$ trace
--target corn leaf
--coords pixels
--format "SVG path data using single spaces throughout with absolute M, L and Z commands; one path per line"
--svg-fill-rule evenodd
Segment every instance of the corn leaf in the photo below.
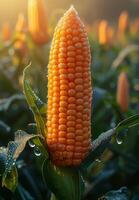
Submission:
M 6 164 L 6 156 L 7 158 L 6 148 L 4 147 L 0 147 L 0 175 L 1 177 L 4 172 Z
M 102 197 L 97 200 L 105 200 L 103 199 L 108 200 L 128 200 L 130 198 L 128 190 L 126 187 L 123 187 L 118 190 L 113 190 L 109 192 Z
M 25 97 L 21 94 L 17 94 L 13 95 L 7 98 L 0 100 L 0 111 L 6 111 L 10 108 L 11 104 L 12 104 L 16 101 L 26 100 L 25 99 Z
M 4 179 L 4 181 L 2 181 L 2 186 L 5 187 L 11 191 L 14 192 L 17 186 L 18 182 L 18 174 L 17 170 L 15 166 L 13 166 L 11 171 L 9 171 Z
M 122 121 L 117 125 L 116 130 L 116 131 L 120 131 L 124 129 L 126 129 L 139 125 L 139 114 L 135 114 L 137 115 L 134 115 Z
M 121 131 L 125 129 L 131 128 L 131 127 L 139 125 L 139 114 L 136 114 L 120 122 L 116 127 L 105 132 L 101 134 L 100 135 L 97 139 L 93 141 L 92 146 L 92 148 L 89 154 L 83 163 L 82 163 L 81 167 L 85 168 L 89 167 L 90 164 L 97 158 L 102 154 L 107 147 L 109 143 L 111 140 L 112 136 L 116 134 L 116 133 Z
M 44 136 L 45 134 L 46 126 L 45 128 L 46 112 L 46 104 L 42 102 L 39 98 L 34 92 L 31 87 L 27 79 L 28 71 L 28 70 L 30 66 L 30 65 L 26 67 L 23 74 L 23 81 L 24 89 L 24 93 L 26 97 L 28 104 L 34 115 L 35 120 L 37 125 L 38 133 Z
M 24 149 L 26 145 L 27 141 L 31 139 L 40 136 L 38 135 L 28 134 L 25 132 L 20 130 L 15 133 L 15 139 L 14 141 L 10 141 L 8 144 L 7 149 L 7 157 L 5 170 L 4 175 L 5 177 L 6 175 L 12 168 L 12 167 L 15 163 L 17 159 Z
M 40 135 L 36 135 L 30 134 L 30 135 L 23 131 L 20 130 L 15 133 L 15 141 L 11 141 L 9 142 L 6 150 L 6 154 L 5 163 L 3 163 L 4 167 L 2 175 L 2 186 L 4 186 L 11 190 L 12 191 L 14 191 L 16 187 L 17 183 L 17 175 L 15 164 L 17 159 L 24 149 L 26 145 L 27 141 L 33 138 L 40 137 Z M 2 159 L 1 161 L 3 161 Z
M 6 176 L 4 177 L 5 172 L 8 159 L 9 159 L 7 155 L 7 149 L 5 147 L 1 147 L 0 150 L 0 175 L 2 178 L 2 186 L 4 186 L 11 191 L 14 192 L 17 186 L 18 178 L 17 170 L 15 166 L 16 165 L 12 165 L 12 168 L 11 166 L 9 171 L 8 169 Z
M 9 133 L 11 129 L 10 126 L 9 126 L 4 122 L 0 120 L 0 136 L 2 132 L 3 133 L 6 134 L 4 133 Z
M 111 140 L 112 135 L 115 134 L 115 129 L 111 129 L 101 134 L 100 135 L 97 139 L 93 141 L 92 146 L 92 148 L 89 154 L 81 165 L 80 167 L 83 168 L 88 168 L 91 163 L 92 165 L 92 161 L 93 163 L 97 158 L 101 157 L 100 156 L 104 151 L 107 147 L 109 143 Z
M 15 194 L 15 196 L 16 200 L 28 200 L 26 199 L 30 200 L 34 200 L 34 199 L 30 193 L 20 184 L 18 184 L 18 185 L 14 194 Z

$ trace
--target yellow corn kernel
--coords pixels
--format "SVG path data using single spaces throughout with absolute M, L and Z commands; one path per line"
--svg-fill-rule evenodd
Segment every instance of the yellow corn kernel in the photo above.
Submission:
M 117 88 L 117 102 L 119 105 L 122 111 L 124 112 L 128 111 L 129 103 L 129 85 L 126 73 L 124 72 L 123 72 L 119 75 L 118 79 Z
M 49 62 L 48 69 L 48 99 L 47 122 L 46 121 L 47 131 L 46 140 L 52 160 L 56 165 L 63 166 L 68 166 L 79 165 L 83 161 L 87 154 L 90 148 L 91 144 L 91 100 L 92 94 L 91 77 L 90 66 L 91 58 L 89 45 L 85 28 L 80 19 L 75 9 L 72 6 L 64 15 L 59 22 L 55 30 L 50 52 Z

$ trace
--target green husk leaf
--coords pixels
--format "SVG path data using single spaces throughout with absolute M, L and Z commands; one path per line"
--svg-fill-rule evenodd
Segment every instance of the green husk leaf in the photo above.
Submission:
M 45 128 L 46 112 L 47 108 L 46 104 L 42 102 L 36 94 L 35 94 L 30 85 L 27 78 L 28 72 L 29 69 L 31 65 L 27 66 L 24 70 L 23 77 L 23 84 L 24 88 L 23 86 L 24 93 L 26 97 L 28 104 L 32 111 L 34 115 L 35 120 L 37 125 L 38 133 L 44 136 L 45 134 L 46 126 Z
M 80 200 L 83 192 L 83 182 L 82 177 L 80 173 L 79 169 L 75 168 L 61 167 L 57 167 L 54 165 L 48 160 L 44 162 L 43 167 L 43 176 L 48 186 L 55 196 L 57 200 L 63 200 L 61 199 L 72 200 Z

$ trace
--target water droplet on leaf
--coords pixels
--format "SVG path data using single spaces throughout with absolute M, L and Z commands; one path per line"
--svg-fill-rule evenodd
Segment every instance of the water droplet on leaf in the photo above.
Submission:
M 127 135 L 127 133 L 128 129 L 126 129 L 122 131 L 118 133 L 117 132 L 116 139 L 118 145 L 119 143 L 119 145 L 123 143 L 124 140 Z
M 117 144 L 119 144 L 119 145 L 123 143 L 122 139 L 118 138 L 116 138 Z
M 124 137 L 124 135 L 120 132 L 121 133 L 117 133 L 116 138 L 117 145 L 118 143 L 119 145 L 123 143 Z
M 40 147 L 35 147 L 34 149 L 34 153 L 37 157 L 41 156 L 41 152 L 39 148 Z
M 101 161 L 98 157 L 95 161 L 99 163 L 101 163 Z
M 34 141 L 29 140 L 28 143 L 31 148 L 34 148 L 35 146 L 36 145 L 32 142 Z
M 15 159 L 12 164 L 12 166 L 14 166 L 16 162 Z

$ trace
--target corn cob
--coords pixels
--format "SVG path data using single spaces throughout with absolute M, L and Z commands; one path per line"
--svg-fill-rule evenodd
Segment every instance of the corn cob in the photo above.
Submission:
M 48 29 L 46 9 L 45 2 L 44 0 L 29 0 L 28 3 L 28 24 L 30 33 L 34 42 L 39 45 L 42 45 L 48 42 L 49 38 Z
M 23 56 L 21 57 L 25 56 L 28 50 L 28 48 L 26 42 L 26 35 L 20 35 L 22 36 L 18 35 L 17 40 L 14 45 L 15 50 L 18 52 L 19 56 Z
M 26 36 L 27 26 L 24 15 L 21 12 L 18 17 L 18 18 L 15 29 L 15 36 L 16 42 L 15 40 L 14 47 L 16 51 L 17 51 L 19 55 L 23 57 L 27 52 L 28 48 L 26 42 Z
M 124 72 L 123 72 L 119 75 L 118 79 L 117 90 L 117 102 L 119 105 L 122 111 L 124 112 L 128 111 L 129 97 L 129 85 L 126 73 Z
M 123 34 L 127 32 L 129 28 L 129 16 L 127 11 L 123 11 L 120 15 L 119 17 L 119 21 L 118 26 L 119 34 Z
M 133 34 L 133 35 L 138 33 L 139 31 L 139 17 L 135 19 L 130 25 L 130 33 Z
M 60 20 L 55 30 L 51 48 L 50 53 L 48 69 L 48 99 L 47 122 L 47 132 L 46 139 L 52 160 L 56 165 L 63 166 L 70 166 L 79 165 L 86 156 L 90 148 L 91 142 L 91 95 L 92 90 L 91 85 L 90 60 L 91 59 L 89 45 L 86 32 L 84 26 L 81 21 L 75 9 L 71 7 Z
M 106 20 L 102 20 L 99 25 L 98 35 L 99 33 L 98 37 L 99 35 L 99 43 L 100 45 L 104 45 L 108 44 L 108 39 L 109 41 L 108 34 L 108 24 Z
M 8 22 L 5 22 L 2 27 L 2 40 L 5 41 L 5 42 L 10 40 L 11 38 L 11 30 Z
M 25 18 L 23 14 L 21 12 L 18 16 L 18 18 L 15 29 L 16 32 L 25 32 L 27 28 L 27 26 Z
M 108 41 L 109 45 L 113 45 L 114 43 L 115 35 L 115 31 L 113 27 L 109 26 L 108 29 Z

